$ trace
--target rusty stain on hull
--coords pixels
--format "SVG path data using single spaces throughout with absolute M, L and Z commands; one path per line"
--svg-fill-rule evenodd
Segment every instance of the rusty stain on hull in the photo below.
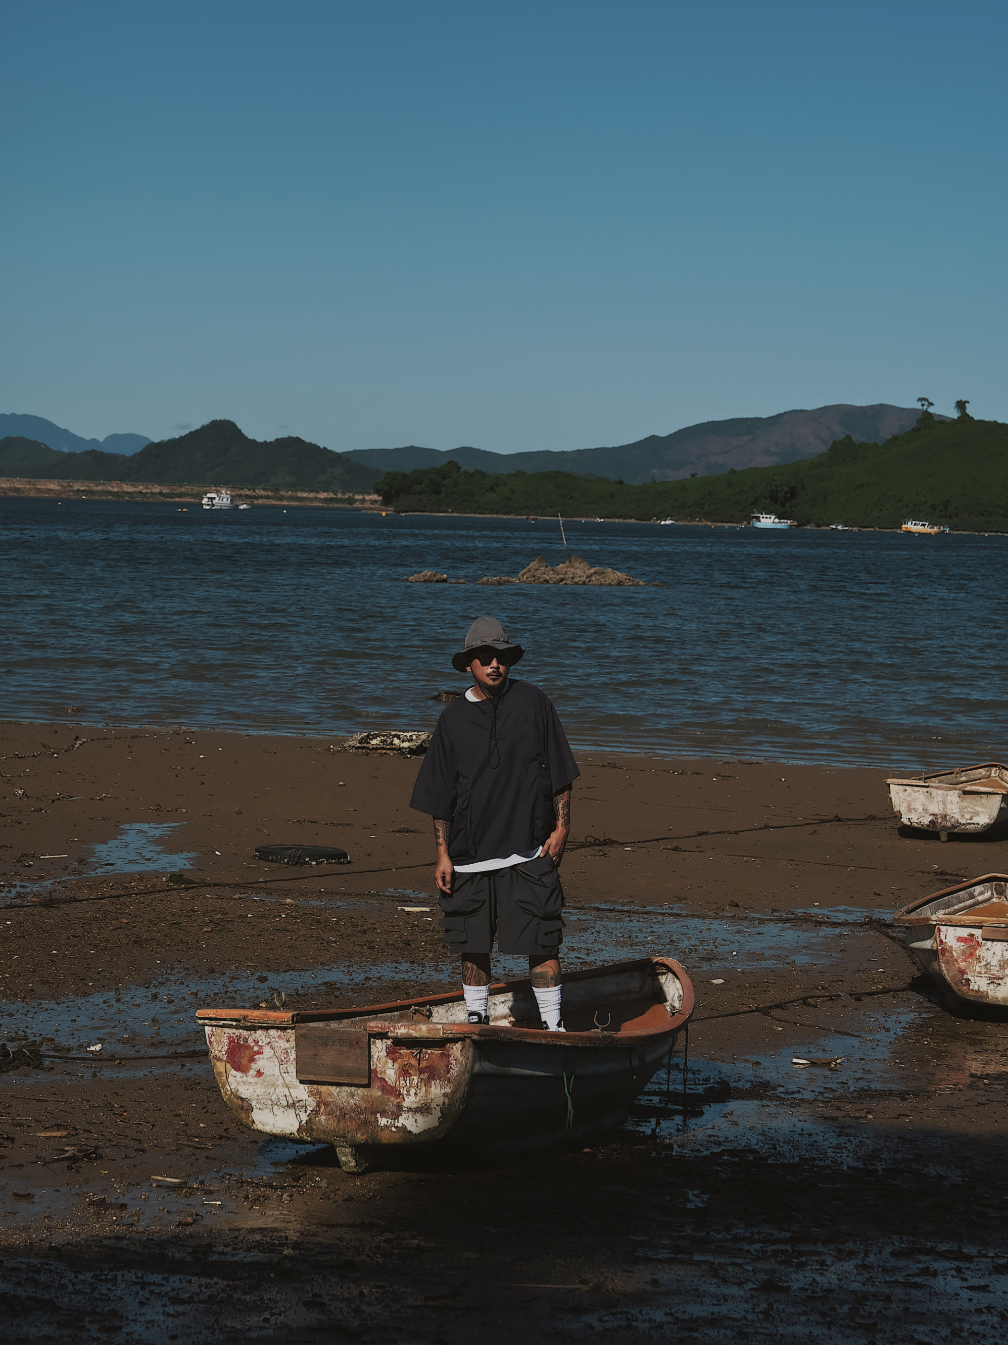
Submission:
M 1008 875 L 990 874 L 958 885 L 912 903 L 894 917 L 894 923 L 904 930 L 908 949 L 928 975 L 938 984 L 950 1005 L 976 1003 L 1008 1008 Z
M 671 959 L 646 959 L 571 974 L 565 982 L 565 1018 L 573 1030 L 561 1035 L 524 1026 L 536 1013 L 529 981 L 491 987 L 490 1025 L 468 1025 L 463 997 L 457 993 L 356 1010 L 282 1013 L 236 1010 L 204 1010 L 199 1013 L 222 1098 L 242 1122 L 256 1131 L 347 1147 L 437 1142 L 448 1137 L 486 1149 L 517 1151 L 555 1144 L 568 1135 L 583 1136 L 620 1124 L 693 1012 L 693 989 L 683 969 Z M 305 1023 L 338 1022 L 367 1033 L 370 1052 L 370 1082 L 365 1086 L 300 1081 L 297 1076 L 296 1026 Z M 605 1006 L 614 1031 L 586 1030 L 600 1005 Z
M 1008 816 L 1008 768 L 999 763 L 984 763 L 979 765 L 907 778 L 887 779 L 892 806 L 903 824 L 922 830 L 937 831 L 942 839 L 951 834 L 974 834 L 985 831 Z
M 294 1029 L 267 1029 L 265 1050 L 262 1030 L 206 1026 L 207 1042 L 223 1098 L 243 1123 L 256 1130 L 308 1141 L 370 1143 L 408 1142 L 439 1137 L 452 1126 L 465 1102 L 471 1068 L 471 1044 L 464 1041 L 446 1043 L 436 1050 L 403 1051 L 388 1041 L 372 1041 L 371 1087 L 306 1083 L 297 1081 Z M 254 1072 L 233 1070 L 228 1063 L 230 1056 L 244 1057 L 254 1051 L 259 1052 L 259 1067 Z

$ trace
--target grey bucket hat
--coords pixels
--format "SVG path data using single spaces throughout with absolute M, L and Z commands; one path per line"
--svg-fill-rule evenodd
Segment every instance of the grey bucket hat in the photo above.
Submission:
M 478 649 L 491 648 L 502 653 L 506 652 L 510 655 L 509 662 L 513 664 L 520 660 L 525 651 L 523 646 L 510 642 L 504 629 L 500 622 L 494 618 L 485 615 L 476 619 L 468 629 L 465 640 L 465 648 L 453 656 L 452 665 L 458 672 L 464 672 Z

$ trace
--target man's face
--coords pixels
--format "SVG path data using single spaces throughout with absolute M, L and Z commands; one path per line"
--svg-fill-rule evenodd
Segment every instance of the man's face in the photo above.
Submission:
M 474 655 L 468 669 L 478 687 L 488 696 L 496 695 L 503 686 L 507 678 L 509 669 L 509 657 L 507 653 L 488 648 L 479 650 Z

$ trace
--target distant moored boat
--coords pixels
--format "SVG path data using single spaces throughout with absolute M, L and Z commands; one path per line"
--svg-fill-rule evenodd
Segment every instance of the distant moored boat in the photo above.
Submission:
M 219 491 L 211 491 L 205 494 L 202 500 L 203 509 L 231 509 L 236 507 L 233 502 L 230 493 L 222 487 Z
M 943 527 L 938 525 L 933 525 L 928 522 L 918 520 L 908 519 L 902 524 L 901 531 L 908 533 L 932 535 L 950 531 L 947 527 Z
M 754 513 L 751 520 L 751 526 L 755 528 L 774 529 L 781 529 L 797 527 L 797 523 L 793 520 L 783 519 L 772 513 Z

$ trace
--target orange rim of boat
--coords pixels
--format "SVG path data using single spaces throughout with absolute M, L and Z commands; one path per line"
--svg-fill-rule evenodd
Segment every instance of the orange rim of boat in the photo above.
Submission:
M 1008 875 L 997 873 L 991 873 L 976 877 L 915 900 L 896 913 L 893 918 L 893 923 L 922 924 L 938 924 L 943 923 L 938 912 L 930 915 L 913 915 L 914 912 L 940 898 L 964 891 L 981 883 L 999 881 L 1008 884 Z M 938 918 L 931 918 L 934 914 Z
M 670 958 L 645 958 L 626 961 L 564 974 L 564 983 L 598 978 L 600 973 L 613 974 L 650 967 L 663 967 L 672 972 L 680 982 L 684 996 L 680 1008 L 663 1023 L 633 1031 L 611 1033 L 599 1030 L 553 1033 L 537 1029 L 495 1024 L 435 1023 L 420 1019 L 411 1022 L 365 1021 L 369 1035 L 414 1039 L 455 1039 L 473 1037 L 485 1040 L 501 1039 L 584 1046 L 603 1046 L 663 1036 L 676 1031 L 690 1019 L 695 1006 L 695 994 L 691 980 L 678 962 Z M 250 1027 L 293 1027 L 300 1023 L 336 1021 L 350 1018 L 367 1020 L 367 1015 L 462 1001 L 462 992 L 448 992 L 408 1000 L 332 1010 L 201 1009 L 196 1012 L 197 1020 L 204 1026 L 235 1024 Z M 516 981 L 492 983 L 489 988 L 491 992 L 530 986 L 528 978 Z

